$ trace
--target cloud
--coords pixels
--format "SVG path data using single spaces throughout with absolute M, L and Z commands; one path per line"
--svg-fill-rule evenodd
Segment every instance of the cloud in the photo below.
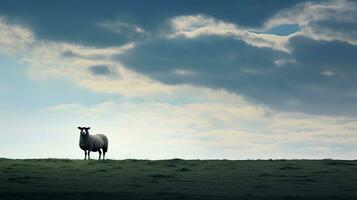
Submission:
M 171 25 L 174 30 L 174 32 L 168 36 L 171 38 L 179 37 L 192 38 L 196 38 L 196 37 L 213 35 L 231 37 L 241 40 L 245 41 L 247 44 L 258 47 L 267 47 L 278 50 L 283 51 L 288 51 L 286 44 L 288 40 L 291 36 L 285 36 L 269 34 L 260 33 L 256 33 L 246 28 L 240 27 L 234 24 L 215 19 L 207 16 L 201 15 L 195 15 L 191 16 L 182 16 L 176 17 L 171 20 Z
M 175 17 L 170 20 L 172 30 L 165 39 L 154 39 L 141 43 L 118 58 L 124 65 L 140 73 L 148 75 L 154 79 L 170 85 L 187 84 L 224 89 L 242 95 L 253 102 L 260 103 L 280 110 L 305 112 L 319 114 L 356 116 L 356 99 L 354 95 L 356 88 L 354 83 L 357 73 L 354 66 L 355 62 L 356 47 L 352 38 L 345 35 L 354 35 L 354 26 L 349 26 L 355 12 L 355 3 L 350 1 L 325 1 L 327 2 L 302 3 L 290 8 L 281 11 L 266 20 L 262 27 L 249 28 L 204 15 L 188 15 Z M 289 25 L 300 28 L 288 35 L 274 35 L 271 30 Z M 326 37 L 321 35 L 331 28 L 337 34 Z M 328 20 L 335 25 L 326 23 L 318 27 L 314 24 Z M 343 15 L 344 10 L 347 15 Z
M 62 48 L 62 56 L 65 58 L 76 58 L 99 59 L 108 59 L 114 55 L 123 53 L 124 52 L 130 49 L 135 47 L 135 43 L 128 43 L 124 45 L 116 47 L 100 48 L 91 47 L 79 45 L 75 45 L 70 43 L 63 43 L 49 42 L 46 44 L 56 44 Z M 44 44 L 46 43 L 41 43 Z
M 139 1 L 121 1 L 109 0 L 104 4 L 100 4 L 94 0 L 89 0 L 85 2 L 87 3 L 66 1 L 57 2 L 55 7 L 51 2 L 40 1 L 38 2 L 24 2 L 19 0 L 8 1 L 0 2 L 0 14 L 12 18 L 14 23 L 20 22 L 31 28 L 35 37 L 41 40 L 47 40 L 57 42 L 62 42 L 95 47 L 100 47 L 121 46 L 134 40 L 140 38 L 140 34 L 133 37 L 132 33 L 144 31 L 154 36 L 160 33 L 157 29 L 162 26 L 162 23 L 169 18 L 182 15 L 195 15 L 199 13 L 215 18 L 250 27 L 257 27 L 261 25 L 265 19 L 282 9 L 290 7 L 301 0 L 293 0 L 262 4 L 258 1 L 245 0 L 239 1 L 229 0 L 224 3 L 211 1 L 203 4 L 199 2 L 192 2 L 188 7 L 186 2 L 158 0 L 151 3 L 150 9 L 146 7 L 138 7 Z M 98 23 L 105 26 L 98 27 Z
M 357 45 L 357 35 L 356 31 L 357 25 L 356 19 L 357 15 L 357 5 L 355 1 L 341 0 L 332 0 L 328 1 L 300 3 L 292 8 L 288 8 L 278 12 L 276 15 L 266 21 L 263 28 L 267 29 L 278 26 L 296 24 L 299 26 L 301 31 L 304 36 L 317 40 L 331 41 L 336 40 L 347 42 L 353 45 Z
M 290 49 L 289 53 L 277 51 L 267 48 L 260 48 L 249 45 L 242 41 L 231 38 L 212 36 L 202 36 L 196 39 L 174 38 L 152 40 L 138 45 L 124 54 L 117 57 L 125 66 L 138 72 L 149 76 L 166 84 L 174 85 L 183 84 L 191 84 L 197 86 L 203 86 L 218 89 L 224 89 L 244 96 L 253 102 L 259 103 L 270 106 L 275 109 L 333 115 L 355 115 L 356 98 L 350 95 L 356 88 L 354 82 L 357 72 L 354 66 L 356 62 L 355 56 L 357 47 L 348 43 L 336 41 L 319 41 L 301 36 L 295 36 L 290 39 L 288 45 Z M 327 70 L 334 72 L 334 76 L 326 76 L 321 73 Z
M 136 34 L 143 35 L 148 34 L 143 28 L 137 25 L 135 25 L 119 21 L 120 20 L 115 20 L 117 21 L 106 21 L 98 23 L 97 22 L 97 26 L 119 34 L 132 34 L 132 35 Z
M 32 51 L 22 59 L 22 62 L 28 65 L 28 71 L 32 78 L 40 80 L 45 79 L 57 78 L 67 79 L 78 85 L 93 91 L 123 95 L 146 95 L 152 93 L 169 92 L 169 88 L 160 83 L 140 74 L 136 73 L 131 70 L 126 68 L 119 62 L 115 62 L 111 60 L 112 56 L 121 54 L 127 50 L 127 45 L 116 48 L 108 48 L 101 49 L 78 46 L 74 47 L 70 44 L 66 44 L 46 42 L 44 43 L 40 42 L 39 45 L 32 49 Z M 68 51 L 75 52 L 75 55 L 68 56 Z
M 356 48 L 351 39 L 325 39 L 306 31 L 310 25 L 327 19 L 336 24 L 334 30 L 353 34 L 353 27 L 346 30 L 346 22 L 353 23 L 351 16 L 354 12 L 354 3 L 349 1 L 329 1 L 325 2 L 301 3 L 291 8 L 287 8 L 258 21 L 262 22 L 262 26 L 239 25 L 221 15 L 213 14 L 222 18 L 215 18 L 207 14 L 192 14 L 175 16 L 168 19 L 171 29 L 154 31 L 164 34 L 151 35 L 147 39 L 109 47 L 95 47 L 62 42 L 35 39 L 27 40 L 25 36 L 20 38 L 22 48 L 27 48 L 27 54 L 22 54 L 21 61 L 27 64 L 31 76 L 38 79 L 58 77 L 69 79 L 74 83 L 93 91 L 113 93 L 123 95 L 147 95 L 174 92 L 183 85 L 226 90 L 240 95 L 252 102 L 262 104 L 277 110 L 306 112 L 318 114 L 355 116 L 356 89 L 353 83 L 357 73 L 354 68 Z M 125 22 L 105 19 L 100 20 L 107 28 L 144 27 Z M 287 25 L 298 26 L 297 32 L 287 35 L 274 33 L 274 29 Z M 98 76 L 93 73 L 93 66 L 107 66 L 108 70 L 102 67 L 104 73 L 110 71 L 118 76 Z M 31 31 L 19 25 L 3 22 L 4 30 L 12 30 L 18 27 L 29 35 L 36 35 Z M 98 20 L 91 25 L 98 27 Z M 340 15 L 346 9 L 347 16 Z M 15 47 L 11 45 L 12 50 L 17 52 Z M 160 29 L 166 26 L 156 26 Z
M 326 70 L 322 72 L 323 75 L 328 76 L 333 76 L 334 74 L 334 72 L 329 70 Z
M 143 75 L 135 73 L 131 70 L 126 68 L 119 62 L 111 60 L 113 57 L 122 54 L 130 49 L 135 47 L 135 43 L 128 43 L 121 46 L 108 47 L 104 48 L 85 46 L 70 43 L 36 40 L 31 30 L 16 24 L 9 24 L 4 20 L 0 20 L 0 35 L 5 36 L 0 38 L 1 53 L 4 54 L 17 57 L 18 62 L 22 63 L 27 66 L 27 70 L 32 78 L 39 80 L 44 80 L 54 78 L 60 78 L 69 80 L 76 84 L 94 91 L 99 92 L 139 96 L 154 93 L 165 93 L 171 91 L 170 87 L 164 85 Z M 109 71 L 112 76 L 98 76 L 98 74 L 108 74 Z
M 34 42 L 34 37 L 31 31 L 19 25 L 9 25 L 6 20 L 5 18 L 0 16 L 0 44 L 1 50 L 0 48 L 0 53 L 10 55 L 20 54 L 18 53 L 26 51 L 26 47 Z
M 191 88 L 193 96 L 186 96 L 186 103 L 179 104 L 146 100 L 133 101 L 129 99 L 124 99 L 118 102 L 104 102 L 96 105 L 86 106 L 75 104 L 56 105 L 48 109 L 50 112 L 72 116 L 73 114 L 78 121 L 82 118 L 99 125 L 121 134 L 112 136 L 112 140 L 117 141 L 122 140 L 136 146 L 142 143 L 163 146 L 169 144 L 183 148 L 188 148 L 193 145 L 199 147 L 200 158 L 215 158 L 222 156 L 233 159 L 258 158 L 349 158 L 355 153 L 355 149 L 348 149 L 356 139 L 354 132 L 357 126 L 354 118 L 344 117 L 334 117 L 288 112 L 277 112 L 264 107 L 255 106 L 236 95 L 222 91 L 203 89 Z M 198 155 L 194 151 L 184 155 L 181 149 L 170 149 L 167 155 L 179 155 L 184 158 L 190 158 Z M 130 152 L 131 146 L 123 144 L 120 148 L 124 152 Z M 153 148 L 150 156 L 157 155 L 159 149 Z M 137 155 L 148 155 L 142 150 L 136 150 Z M 204 101 L 197 102 L 202 96 L 206 97 Z M 177 99 L 177 94 L 173 94 L 173 98 Z M 220 151 L 219 155 L 213 152 Z M 156 142 L 152 143 L 154 137 Z M 344 152 L 339 150 L 345 148 Z
M 148 74 L 161 81 L 169 83 L 179 83 L 187 81 L 189 83 L 204 81 L 203 76 L 207 76 L 207 82 L 213 82 L 217 78 L 217 83 L 221 80 L 237 77 L 237 79 L 242 70 L 249 68 L 264 73 L 270 70 L 275 69 L 275 65 L 273 61 L 281 57 L 288 57 L 286 53 L 272 51 L 265 48 L 255 48 L 241 41 L 229 38 L 225 38 L 209 36 L 194 40 L 187 40 L 183 38 L 169 39 L 161 39 L 153 40 L 140 44 L 135 48 L 122 55 L 118 55 L 118 59 L 128 67 L 141 73 Z M 182 71 L 187 73 L 176 73 Z M 217 76 L 209 76 L 214 74 Z M 142 59 L 135 59 L 140 57 Z
M 105 65 L 95 65 L 90 67 L 89 66 L 89 71 L 95 75 L 110 75 L 111 73 L 111 71 L 109 67 Z
M 171 25 L 174 31 L 168 36 L 173 38 L 177 37 L 196 38 L 201 36 L 214 35 L 234 38 L 245 41 L 247 44 L 258 47 L 266 47 L 282 51 L 289 52 L 290 50 L 287 46 L 288 40 L 293 37 L 302 35 L 317 40 L 332 41 L 337 40 L 349 43 L 353 45 L 357 45 L 357 22 L 354 20 L 357 16 L 357 5 L 355 2 L 346 0 L 330 0 L 332 1 L 312 2 L 303 2 L 292 7 L 278 11 L 274 16 L 267 18 L 261 27 L 240 26 L 236 24 L 213 18 L 206 15 L 188 15 L 171 18 Z M 289 34 L 279 34 L 284 32 Z

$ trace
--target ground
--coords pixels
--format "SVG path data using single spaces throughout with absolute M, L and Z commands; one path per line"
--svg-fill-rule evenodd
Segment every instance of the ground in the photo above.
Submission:
M 103 161 L 93 160 L 43 159 L 28 159 L 22 160 L 0 159 L 0 199 L 4 200 L 11 199 L 84 199 L 88 200 L 95 199 L 209 199 L 325 199 L 357 199 L 357 161 L 327 160 L 247 160 L 241 161 L 219 160 L 183 160 L 179 159 L 152 161 L 148 160 L 107 160 Z

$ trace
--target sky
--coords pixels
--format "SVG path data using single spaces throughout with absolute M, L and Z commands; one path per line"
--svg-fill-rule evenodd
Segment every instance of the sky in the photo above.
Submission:
M 120 1 L 18 0 L 0 0 L 0 157 L 13 158 L 67 158 L 82 159 L 85 155 L 79 147 L 79 126 L 91 127 L 90 134 L 105 133 L 109 139 L 108 159 L 168 159 L 172 158 L 197 159 L 356 159 L 357 153 L 357 20 L 357 2 L 352 0 L 290 1 L 236 0 L 216 1 Z

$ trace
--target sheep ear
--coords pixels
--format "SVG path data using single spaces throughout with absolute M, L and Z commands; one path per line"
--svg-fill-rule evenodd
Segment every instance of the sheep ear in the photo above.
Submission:
M 76 127 L 81 130 L 83 129 L 80 127 Z
M 91 127 L 87 127 L 87 130 L 91 129 L 89 128 Z

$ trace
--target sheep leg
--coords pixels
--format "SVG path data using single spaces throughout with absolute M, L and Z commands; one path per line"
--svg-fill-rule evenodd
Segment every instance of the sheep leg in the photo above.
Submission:
M 88 150 L 88 160 L 90 160 L 90 150 Z
M 101 155 L 102 153 L 100 149 L 98 150 L 99 154 L 99 161 L 101 159 Z
M 84 160 L 88 159 L 87 158 L 87 151 L 85 149 L 84 153 L 85 151 L 85 156 Z
M 106 153 L 103 149 L 103 160 L 105 160 L 105 153 Z

